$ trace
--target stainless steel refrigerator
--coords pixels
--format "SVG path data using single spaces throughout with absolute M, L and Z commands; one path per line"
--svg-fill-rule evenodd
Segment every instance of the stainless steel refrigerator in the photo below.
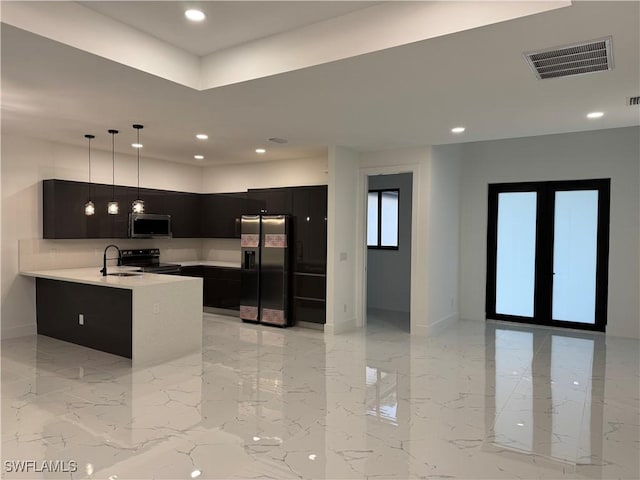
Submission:
M 240 318 L 244 321 L 261 323 L 280 326 L 288 326 L 290 317 L 289 312 L 289 297 L 290 275 L 289 269 L 290 217 L 286 215 L 243 215 L 241 221 L 241 281 Z

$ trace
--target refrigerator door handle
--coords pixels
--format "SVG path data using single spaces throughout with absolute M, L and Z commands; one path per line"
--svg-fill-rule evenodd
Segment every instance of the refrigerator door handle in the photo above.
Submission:
M 254 270 L 255 268 L 255 258 L 256 252 L 254 251 L 245 251 L 244 254 L 243 260 L 243 264 L 242 268 L 246 270 Z

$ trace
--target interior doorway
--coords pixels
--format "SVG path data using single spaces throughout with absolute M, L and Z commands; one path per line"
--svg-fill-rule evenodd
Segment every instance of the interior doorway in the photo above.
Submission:
M 389 329 L 410 332 L 411 280 L 411 258 L 413 173 L 368 175 L 368 192 L 365 212 L 366 216 L 366 233 L 367 251 L 366 268 L 367 328 Z

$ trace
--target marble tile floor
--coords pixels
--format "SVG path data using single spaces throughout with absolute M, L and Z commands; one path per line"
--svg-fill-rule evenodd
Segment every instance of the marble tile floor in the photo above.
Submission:
M 640 478 L 640 342 L 586 333 L 492 323 L 461 321 L 434 338 L 413 338 L 404 331 L 380 326 L 337 336 L 325 336 L 322 332 L 296 328 L 286 330 L 243 324 L 236 319 L 205 315 L 202 353 L 151 367 L 132 370 L 126 359 L 41 336 L 2 341 L 2 478 L 142 479 L 273 478 L 353 479 L 358 478 Z M 41 471 L 45 461 L 76 461 L 76 472 L 8 472 L 20 460 L 33 460 Z

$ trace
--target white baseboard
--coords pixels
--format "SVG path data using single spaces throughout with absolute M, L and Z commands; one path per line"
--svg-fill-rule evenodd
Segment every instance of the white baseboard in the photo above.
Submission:
M 357 329 L 358 327 L 357 322 L 355 317 L 354 317 L 344 322 L 342 322 L 338 325 L 332 324 L 325 324 L 324 329 L 325 334 L 335 335 L 340 334 Z
M 1 332 L 1 336 L 2 340 L 11 338 L 15 338 L 34 335 L 37 333 L 36 325 L 22 325 L 24 326 L 10 327 L 6 328 L 2 328 Z
M 444 317 L 440 319 L 435 322 L 428 325 L 416 325 L 411 327 L 411 334 L 417 336 L 433 336 L 437 335 L 447 328 L 456 323 L 458 319 L 458 313 L 456 312 Z

